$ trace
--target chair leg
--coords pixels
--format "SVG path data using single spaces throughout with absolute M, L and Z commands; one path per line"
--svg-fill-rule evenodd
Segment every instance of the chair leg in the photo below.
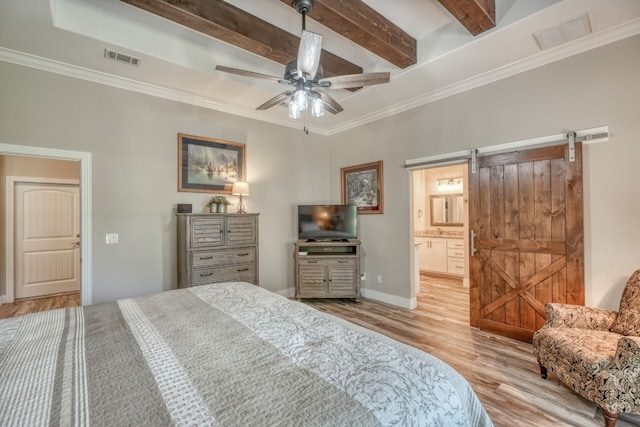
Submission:
M 539 364 L 540 370 L 540 372 L 542 379 L 546 379 L 547 377 L 547 368 L 545 367 L 541 364 Z
M 615 427 L 617 420 L 619 417 L 619 413 L 611 413 L 603 409 L 602 410 L 604 417 L 605 423 L 605 427 Z

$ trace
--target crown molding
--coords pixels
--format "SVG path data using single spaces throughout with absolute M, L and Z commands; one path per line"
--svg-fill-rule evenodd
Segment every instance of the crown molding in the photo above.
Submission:
M 382 111 L 370 114 L 330 129 L 330 135 L 335 134 L 421 106 L 495 82 L 585 52 L 635 35 L 640 34 L 640 17 L 621 25 L 586 38 L 542 52 L 536 56 L 521 60 L 456 83 L 392 106 Z
M 537 55 L 455 83 L 373 113 L 362 116 L 357 119 L 332 127 L 319 127 L 315 125 L 309 128 L 313 133 L 330 136 L 421 106 L 534 69 L 635 35 L 640 34 L 640 18 L 604 31 L 599 32 L 574 42 L 541 52 Z M 162 87 L 77 66 L 38 56 L 0 47 L 0 60 L 18 65 L 118 88 L 214 110 L 291 128 L 300 128 L 300 123 L 291 121 L 285 118 L 281 120 L 268 117 L 254 110 L 241 107 L 231 107 L 211 99 L 181 91 Z

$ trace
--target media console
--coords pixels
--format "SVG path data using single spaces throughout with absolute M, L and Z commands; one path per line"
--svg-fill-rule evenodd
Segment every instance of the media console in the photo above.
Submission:
M 301 240 L 294 243 L 295 273 L 295 298 L 352 298 L 359 302 L 360 296 L 360 241 L 356 240 L 340 241 L 309 241 Z

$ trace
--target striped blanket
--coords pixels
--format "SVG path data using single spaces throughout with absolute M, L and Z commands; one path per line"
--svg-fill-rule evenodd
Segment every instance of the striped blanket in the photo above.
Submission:
M 82 425 L 137 426 L 187 425 L 192 426 L 340 426 L 411 425 L 434 426 L 489 426 L 493 425 L 467 382 L 449 366 L 426 353 L 246 283 L 222 283 L 159 293 L 115 302 L 33 314 L 0 321 L 0 426 Z

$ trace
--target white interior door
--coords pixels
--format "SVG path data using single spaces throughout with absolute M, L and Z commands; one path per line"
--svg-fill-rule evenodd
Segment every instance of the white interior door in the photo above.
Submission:
M 79 187 L 75 185 L 24 183 L 15 183 L 15 296 L 19 299 L 80 290 L 79 211 Z

